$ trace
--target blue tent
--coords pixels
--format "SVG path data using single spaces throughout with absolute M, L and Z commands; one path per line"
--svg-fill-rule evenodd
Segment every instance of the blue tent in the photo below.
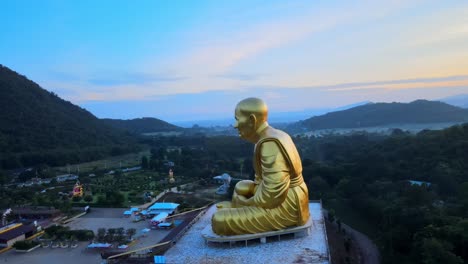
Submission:
M 154 263 L 157 264 L 164 264 L 166 263 L 166 259 L 165 256 L 154 256 Z

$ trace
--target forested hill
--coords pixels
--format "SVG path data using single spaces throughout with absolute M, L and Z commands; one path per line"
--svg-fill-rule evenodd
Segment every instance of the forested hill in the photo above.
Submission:
M 327 129 L 336 128 L 350 128 L 369 127 L 399 124 L 443 123 L 446 122 L 468 122 L 468 109 L 464 109 L 440 102 L 436 101 L 418 100 L 410 103 L 372 103 L 352 108 L 347 110 L 328 113 L 324 115 L 313 117 L 290 125 L 288 129 L 293 131 L 304 130 Z
M 380 246 L 382 263 L 414 263 L 418 264 L 439 263 L 464 264 L 468 262 L 468 123 L 436 131 L 423 131 L 415 135 L 396 130 L 391 136 L 366 133 L 362 133 L 345 136 L 333 135 L 316 138 L 312 137 L 294 137 L 296 144 L 302 153 L 304 181 L 308 184 L 310 199 L 322 199 L 327 209 L 335 209 L 344 222 L 367 233 Z
M 183 130 L 182 128 L 156 118 L 150 118 L 140 118 L 128 120 L 112 119 L 102 119 L 105 123 L 113 127 L 127 130 L 133 133 L 138 134 L 157 132 L 179 131 Z
M 55 94 L 42 89 L 39 85 L 4 66 L 0 65 L 0 167 L 9 168 L 32 165 L 40 163 L 46 163 L 50 165 L 57 165 L 87 160 L 111 153 L 118 154 L 135 148 L 135 141 L 123 131 L 119 131 L 110 127 L 87 111 L 67 101 L 60 98 Z

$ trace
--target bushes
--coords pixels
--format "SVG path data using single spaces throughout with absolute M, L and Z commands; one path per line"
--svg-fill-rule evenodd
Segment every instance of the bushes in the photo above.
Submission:
M 75 236 L 78 241 L 88 241 L 93 239 L 94 237 L 95 236 L 93 231 L 91 230 L 72 230 L 67 233 L 71 236 Z
M 34 241 L 29 241 L 23 240 L 25 241 L 18 241 L 13 244 L 13 248 L 17 249 L 18 250 L 28 250 L 38 245 L 39 245 L 39 243 Z
M 94 201 L 93 200 L 93 197 L 91 195 L 87 195 L 84 197 L 84 201 L 89 203 L 90 202 Z
M 106 230 L 105 228 L 99 228 L 96 236 L 96 240 L 99 242 L 104 243 L 102 242 L 111 243 L 116 242 L 120 244 L 124 244 L 129 242 L 130 240 L 131 242 L 131 237 L 136 234 L 136 229 L 132 228 L 130 228 L 126 230 L 122 227 L 118 228 L 110 228 Z
M 59 226 L 53 226 L 46 229 L 45 230 L 46 234 L 50 237 L 54 237 L 54 236 L 58 239 L 68 239 L 74 236 L 77 240 L 82 241 L 88 241 L 94 238 L 94 232 L 91 230 L 70 230 L 69 227 Z

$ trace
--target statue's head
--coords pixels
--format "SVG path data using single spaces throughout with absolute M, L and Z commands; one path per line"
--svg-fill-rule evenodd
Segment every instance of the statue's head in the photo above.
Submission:
M 239 132 L 240 137 L 251 142 L 256 143 L 257 133 L 256 135 L 257 130 L 261 125 L 267 121 L 268 114 L 268 110 L 267 106 L 263 100 L 256 98 L 248 98 L 239 102 L 236 107 L 235 112 L 235 117 L 236 121 L 234 126 Z

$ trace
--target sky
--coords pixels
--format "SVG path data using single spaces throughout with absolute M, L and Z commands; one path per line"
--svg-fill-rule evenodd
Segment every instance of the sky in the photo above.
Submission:
M 107 0 L 91 1 L 2 0 L 0 6 L 0 15 L 3 25 L 0 35 L 0 63 L 38 83 L 42 87 L 88 110 L 98 117 L 127 119 L 142 117 L 155 117 L 171 122 L 190 120 L 204 120 L 233 117 L 236 102 L 248 97 L 259 97 L 265 100 L 271 112 L 301 111 L 307 109 L 332 108 L 364 101 L 381 102 L 408 102 L 418 99 L 433 100 L 455 95 L 468 93 L 468 1 L 309 1 L 238 0 L 234 1 L 175 0 L 171 1 L 146 0 L 132 1 Z

